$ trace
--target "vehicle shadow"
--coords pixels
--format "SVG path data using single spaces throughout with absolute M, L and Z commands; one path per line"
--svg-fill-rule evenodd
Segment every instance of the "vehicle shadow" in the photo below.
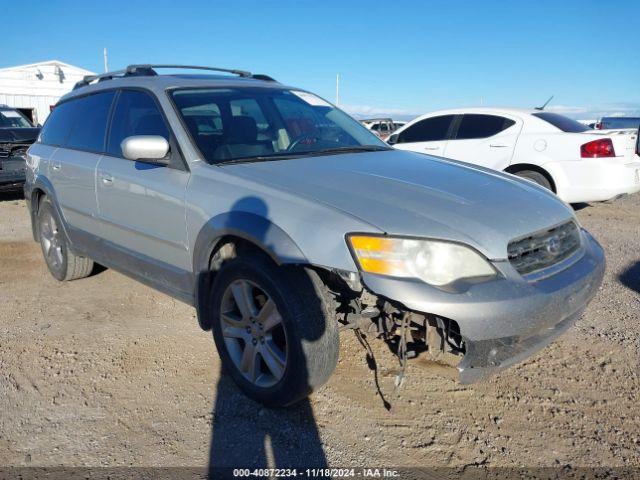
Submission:
M 636 292 L 640 293 L 640 261 L 637 261 L 631 265 L 623 272 L 618 277 L 621 283 L 628 288 Z
M 586 203 L 575 203 L 570 205 L 572 207 L 574 211 L 579 211 L 590 206 L 590 204 Z
M 221 368 L 216 390 L 212 415 L 212 430 L 209 456 L 208 477 L 212 479 L 237 477 L 232 470 L 239 468 L 327 468 L 327 462 L 311 404 L 308 398 L 288 407 L 276 409 L 270 409 L 246 397 L 236 385 L 225 368 Z M 264 201 L 256 197 L 244 197 L 234 204 L 232 211 L 252 213 L 268 219 L 268 208 Z M 262 231 L 254 232 L 260 241 L 264 241 L 268 236 L 268 227 Z M 315 332 L 314 338 L 300 338 L 304 344 L 316 341 L 324 332 Z M 321 299 L 317 297 L 307 301 L 322 309 Z M 303 370 L 308 385 L 312 384 L 309 378 L 308 368 L 305 364 Z M 214 322 L 217 314 L 212 314 Z M 236 367 L 227 365 L 227 369 Z
M 16 188 L 14 189 L 0 189 L 0 202 L 20 200 L 24 198 L 24 194 L 22 188 Z

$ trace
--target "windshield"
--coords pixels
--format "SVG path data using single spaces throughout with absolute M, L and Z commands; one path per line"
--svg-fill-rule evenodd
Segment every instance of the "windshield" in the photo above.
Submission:
M 180 89 L 172 92 L 172 97 L 192 137 L 202 154 L 209 163 L 222 163 L 244 161 L 260 161 L 316 155 L 359 151 L 388 150 L 388 146 L 351 117 L 315 95 L 300 91 L 245 87 L 237 89 L 226 88 Z
M 32 126 L 28 120 L 16 110 L 0 110 L 0 128 L 31 128 Z
M 556 113 L 548 112 L 532 113 L 532 115 L 543 120 L 564 132 L 573 133 L 579 133 L 591 130 L 589 127 L 577 121 Z

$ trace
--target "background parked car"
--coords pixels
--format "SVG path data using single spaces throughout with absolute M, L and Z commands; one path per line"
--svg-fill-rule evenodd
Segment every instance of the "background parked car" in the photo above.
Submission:
M 6 189 L 8 187 L 18 187 L 25 182 L 25 155 L 28 148 L 36 139 L 40 130 L 39 128 L 33 126 L 29 120 L 19 111 L 4 105 L 0 105 L 0 188 Z
M 600 121 L 596 123 L 595 128 L 600 130 L 619 129 L 636 129 L 640 128 L 640 117 L 603 117 Z
M 380 118 L 378 119 L 368 119 L 360 121 L 364 126 L 375 134 L 380 138 L 385 139 L 392 133 L 402 126 L 406 124 L 406 122 L 396 121 L 390 118 Z
M 553 191 L 564 201 L 572 203 L 608 200 L 640 190 L 640 162 L 635 155 L 637 131 L 625 130 L 604 132 L 593 130 L 574 120 L 555 113 L 532 109 L 469 108 L 434 112 L 417 118 L 390 136 L 388 142 L 397 148 L 455 159 L 514 174 L 531 180 Z

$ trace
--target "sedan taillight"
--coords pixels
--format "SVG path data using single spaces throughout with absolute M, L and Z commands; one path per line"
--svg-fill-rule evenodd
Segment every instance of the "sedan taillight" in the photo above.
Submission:
M 605 138 L 592 141 L 585 144 L 581 145 L 580 149 L 582 158 L 592 158 L 615 157 L 615 152 L 614 147 L 612 142 L 610 138 Z

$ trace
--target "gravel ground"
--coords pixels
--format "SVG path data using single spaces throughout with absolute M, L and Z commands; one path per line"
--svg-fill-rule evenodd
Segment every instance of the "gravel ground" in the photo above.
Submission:
M 267 410 L 245 398 L 221 372 L 211 335 L 198 329 L 193 309 L 110 270 L 79 281 L 58 284 L 47 272 L 38 245 L 32 242 L 24 201 L 6 194 L 0 200 L 0 466 L 232 466 L 243 465 L 418 466 L 464 467 L 474 465 L 521 467 L 594 466 L 640 467 L 640 381 L 638 376 L 640 319 L 640 195 L 580 209 L 577 216 L 606 249 L 608 264 L 604 285 L 582 319 L 563 337 L 531 359 L 483 383 L 467 386 L 456 384 L 450 371 L 419 359 L 409 365 L 407 381 L 399 393 L 392 391 L 397 364 L 385 345 L 370 338 L 376 358 L 381 390 L 393 407 L 388 412 L 376 390 L 373 373 L 367 366 L 364 350 L 351 331 L 341 336 L 341 359 L 332 380 L 308 401 L 286 410 Z

